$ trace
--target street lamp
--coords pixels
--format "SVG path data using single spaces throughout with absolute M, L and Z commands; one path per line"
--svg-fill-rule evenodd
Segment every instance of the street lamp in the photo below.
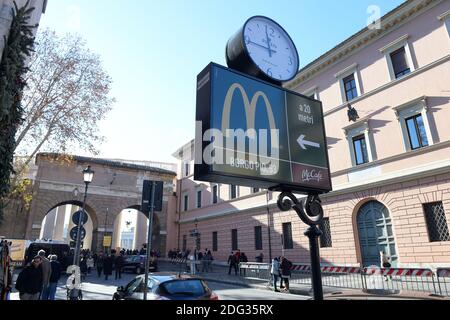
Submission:
M 79 215 L 78 227 L 77 232 L 77 238 L 73 264 L 79 266 L 80 264 L 80 258 L 81 236 L 81 230 L 83 221 L 83 217 L 85 213 L 85 206 L 87 194 L 88 186 L 92 181 L 93 180 L 94 172 L 95 171 L 91 170 L 91 166 L 89 166 L 84 170 L 83 171 L 83 177 L 85 185 L 85 190 L 82 209 L 82 213 L 80 214 Z

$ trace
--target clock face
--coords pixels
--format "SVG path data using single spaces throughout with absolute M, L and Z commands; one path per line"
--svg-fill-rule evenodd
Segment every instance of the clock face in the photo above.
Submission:
M 280 81 L 286 81 L 292 79 L 297 73 L 299 66 L 299 60 L 297 51 L 295 46 L 291 39 L 284 29 L 272 20 L 268 18 L 260 16 L 256 16 L 248 20 L 244 26 L 244 43 L 249 55 L 253 61 L 259 68 L 263 72 L 272 79 Z

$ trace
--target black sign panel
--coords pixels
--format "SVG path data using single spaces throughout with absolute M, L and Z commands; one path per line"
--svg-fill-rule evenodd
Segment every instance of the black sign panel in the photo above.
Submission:
M 326 193 L 332 190 L 322 107 L 321 102 L 213 63 L 212 63 L 197 77 L 197 106 L 196 147 L 194 180 L 197 180 L 271 189 L 302 192 Z
M 78 210 L 80 211 L 75 212 L 72 217 L 72 222 L 76 225 L 78 225 L 80 220 L 80 215 L 82 215 L 81 220 L 82 218 L 82 223 L 83 225 L 87 223 L 88 219 L 88 215 L 87 213 L 82 211 L 83 210 Z
M 70 238 L 73 240 L 77 240 L 78 228 L 78 226 L 74 226 L 70 231 Z M 83 240 L 84 239 L 86 235 L 86 231 L 84 227 L 81 227 L 81 240 Z
M 153 181 L 144 180 L 143 185 L 142 202 L 141 206 L 141 210 L 144 214 L 148 215 L 150 212 L 151 197 L 152 195 Z M 164 185 L 162 181 L 155 181 L 155 190 L 154 197 L 155 195 L 154 204 L 154 211 L 158 211 L 158 212 L 162 211 L 163 193 L 163 185 Z

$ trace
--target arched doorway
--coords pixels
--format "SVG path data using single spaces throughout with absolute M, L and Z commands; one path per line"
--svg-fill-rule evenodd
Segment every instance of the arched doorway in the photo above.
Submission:
M 82 203 L 75 201 L 71 201 L 58 204 L 48 211 L 42 221 L 41 226 L 39 239 L 48 240 L 55 242 L 63 242 L 69 244 L 74 241 L 70 237 L 70 230 L 75 227 L 75 225 L 72 220 L 73 214 L 81 209 Z M 96 217 L 91 208 L 85 207 L 88 214 L 88 222 L 82 226 L 86 229 L 86 237 L 82 240 L 83 249 L 95 249 L 96 243 L 97 224 Z
M 114 224 L 112 240 L 112 249 L 128 249 L 132 250 L 136 249 L 139 250 L 147 243 L 148 225 L 148 218 L 139 210 L 141 206 L 130 206 L 119 213 L 114 220 Z M 159 218 L 154 214 L 153 225 L 153 233 L 152 248 L 159 251 L 161 247 L 160 230 Z
M 357 216 L 357 221 L 359 240 L 361 252 L 362 262 L 365 267 L 373 265 L 381 266 L 380 251 L 384 251 L 391 259 L 391 263 L 392 267 L 396 267 L 398 258 L 396 250 L 395 239 L 393 232 L 392 221 L 388 209 L 381 203 L 377 201 L 370 201 L 363 205 L 359 210 Z

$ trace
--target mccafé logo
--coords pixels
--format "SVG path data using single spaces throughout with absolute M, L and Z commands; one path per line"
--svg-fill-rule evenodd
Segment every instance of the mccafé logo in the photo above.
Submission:
M 206 131 L 202 141 L 211 141 L 210 145 L 204 149 L 203 159 L 206 164 L 227 164 L 236 168 L 258 171 L 263 175 L 274 175 L 278 173 L 279 167 L 279 131 L 277 128 L 275 119 L 270 101 L 265 93 L 261 91 L 257 91 L 250 100 L 244 87 L 238 83 L 233 83 L 228 89 L 224 100 L 222 112 L 221 130 L 217 129 L 211 129 Z M 242 100 L 244 107 L 247 128 L 246 132 L 243 128 L 230 129 L 231 115 L 231 110 L 239 96 Z M 269 129 L 261 129 L 257 131 L 255 128 L 256 114 L 258 103 L 262 98 L 268 115 Z M 270 136 L 270 154 L 268 153 L 269 145 L 269 134 Z M 246 141 L 248 141 L 248 149 L 246 146 Z M 223 145 L 225 140 L 225 148 Z

